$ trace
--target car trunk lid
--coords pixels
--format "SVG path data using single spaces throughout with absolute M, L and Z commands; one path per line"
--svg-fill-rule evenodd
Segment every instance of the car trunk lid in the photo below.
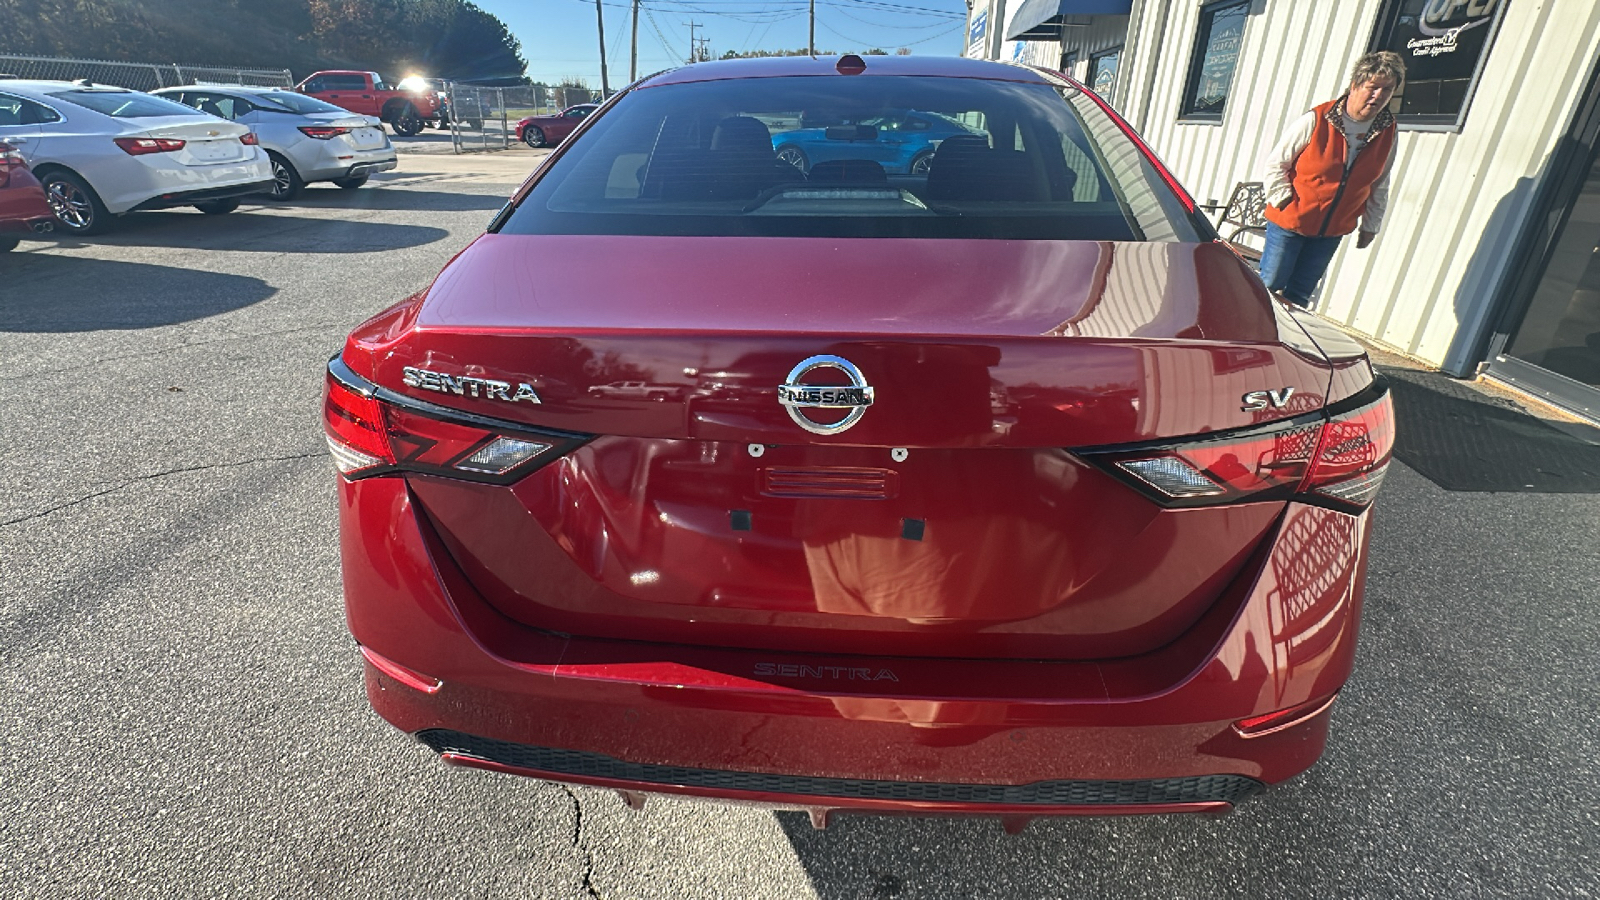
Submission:
M 236 163 L 253 157 L 256 149 L 241 143 L 239 138 L 251 130 L 244 125 L 215 118 L 190 116 L 172 116 L 139 119 L 137 128 L 124 133 L 123 137 L 175 140 L 184 141 L 183 147 L 166 155 L 188 166 L 204 166 Z
M 352 338 L 345 360 L 383 385 L 415 399 L 530 425 L 598 435 L 571 455 L 506 488 L 412 475 L 415 496 L 470 579 L 501 610 L 524 623 L 570 633 L 807 651 L 1038 658 L 1102 658 L 1144 652 L 1171 640 L 1203 614 L 1273 527 L 1283 502 L 1165 510 L 1071 451 L 1253 426 L 1319 409 L 1329 382 L 1327 363 L 1296 345 L 1258 283 L 1228 250 L 1212 244 L 892 240 L 489 237 L 469 247 L 420 300 L 372 321 Z M 779 384 L 823 392 L 847 387 L 848 371 L 826 365 L 796 375 L 801 363 L 823 356 L 848 362 L 873 393 L 849 428 L 818 434 L 853 410 L 782 406 Z M 1275 390 L 1283 405 L 1245 411 L 1243 394 Z

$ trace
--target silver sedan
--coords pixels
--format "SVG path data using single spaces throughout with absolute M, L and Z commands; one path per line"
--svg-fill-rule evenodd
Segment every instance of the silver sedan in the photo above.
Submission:
M 292 200 L 308 182 L 330 181 L 342 189 L 362 187 L 371 173 L 396 168 L 397 155 L 377 118 L 360 115 L 309 96 L 275 88 L 193 85 L 161 89 L 153 93 L 252 128 L 271 161 L 274 183 L 270 196 L 276 200 Z

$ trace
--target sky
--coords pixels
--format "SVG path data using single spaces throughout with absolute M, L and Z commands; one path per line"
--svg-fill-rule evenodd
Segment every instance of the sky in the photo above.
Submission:
M 694 38 L 706 38 L 713 59 L 727 51 L 776 50 L 806 47 L 808 27 L 808 0 L 641 0 L 638 42 L 638 73 L 641 77 L 687 61 L 690 49 L 690 22 L 696 23 Z M 904 46 L 916 55 L 959 56 L 964 45 L 965 0 L 816 0 L 816 44 L 818 51 L 857 52 L 876 47 L 891 53 Z M 569 76 L 583 77 L 592 88 L 600 88 L 600 56 L 595 0 L 474 0 L 476 5 L 499 18 L 521 42 L 529 78 L 551 84 Z M 613 90 L 628 83 L 630 44 L 631 0 L 601 0 L 604 13 L 607 70 Z

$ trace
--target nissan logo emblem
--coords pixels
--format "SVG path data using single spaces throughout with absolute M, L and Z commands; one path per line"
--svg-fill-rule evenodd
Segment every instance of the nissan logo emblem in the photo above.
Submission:
M 812 433 L 826 435 L 841 433 L 857 423 L 874 400 L 874 390 L 866 381 L 860 369 L 841 357 L 830 355 L 817 355 L 802 361 L 791 370 L 784 383 L 778 387 L 778 398 L 796 424 Z M 842 373 L 849 382 L 848 386 L 804 384 L 804 379 L 817 369 L 833 369 Z M 804 409 L 846 409 L 850 412 L 839 421 L 819 423 L 803 413 Z

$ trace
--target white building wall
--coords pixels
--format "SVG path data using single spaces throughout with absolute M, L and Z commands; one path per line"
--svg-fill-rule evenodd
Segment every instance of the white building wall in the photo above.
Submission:
M 1510 0 L 1460 133 L 1401 131 L 1389 211 L 1380 239 L 1364 252 L 1345 240 L 1325 280 L 1318 309 L 1356 331 L 1461 375 L 1471 366 L 1469 341 L 1483 328 L 1539 176 L 1568 125 L 1600 51 L 1600 4 L 1592 0 Z M 1261 180 L 1259 159 L 1285 126 L 1304 111 L 1343 92 L 1351 63 L 1368 48 L 1381 0 L 1257 0 L 1248 21 L 1232 91 L 1221 124 L 1178 122 L 1201 6 L 1194 0 L 1142 0 L 1136 3 L 1119 81 L 1117 105 L 1200 202 L 1225 202 L 1236 182 Z

